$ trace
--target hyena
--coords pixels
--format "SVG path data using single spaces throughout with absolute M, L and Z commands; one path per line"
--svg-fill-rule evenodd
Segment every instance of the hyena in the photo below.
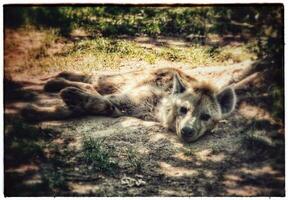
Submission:
M 98 115 L 114 117 L 127 116 L 131 116 L 145 120 L 151 120 L 159 122 L 166 128 L 175 132 L 185 142 L 191 142 L 196 140 L 206 132 L 212 129 L 218 121 L 228 116 L 234 110 L 236 102 L 236 96 L 233 88 L 227 87 L 219 92 L 210 84 L 200 81 L 193 77 L 188 75 L 177 69 L 171 68 L 163 68 L 154 70 L 130 72 L 125 74 L 112 75 L 92 76 L 69 72 L 63 72 L 54 77 L 45 84 L 44 90 L 48 92 L 60 92 L 60 96 L 64 103 L 62 106 L 57 106 L 49 108 L 43 108 L 31 105 L 26 107 L 22 111 L 23 116 L 31 120 L 58 120 L 87 115 Z

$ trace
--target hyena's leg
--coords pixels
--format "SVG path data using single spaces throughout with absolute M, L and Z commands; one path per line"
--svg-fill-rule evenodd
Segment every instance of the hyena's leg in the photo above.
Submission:
M 91 75 L 87 75 L 79 73 L 71 72 L 64 71 L 60 73 L 55 77 L 58 78 L 63 78 L 67 80 L 72 81 L 87 83 L 91 83 L 91 77 L 92 77 Z
M 29 104 L 21 110 L 21 114 L 24 118 L 25 119 L 29 121 L 38 121 L 57 120 L 61 120 L 70 118 L 76 115 L 74 111 L 69 109 L 68 107 L 64 105 L 60 106 L 46 107 L 39 107 L 35 105 Z M 82 113 L 77 113 L 77 116 L 80 116 L 78 115 Z
M 67 80 L 63 78 L 55 78 L 50 80 L 45 84 L 44 89 L 45 91 L 50 92 L 58 92 L 62 89 L 68 87 L 75 87 L 80 89 L 85 90 L 92 92 L 95 91 L 95 90 L 92 84 L 80 82 L 73 81 Z
M 93 94 L 74 87 L 69 87 L 62 90 L 61 89 L 60 95 L 63 100 L 70 110 L 75 110 L 76 112 L 80 112 L 92 115 L 101 115 L 114 117 L 118 117 L 122 115 L 122 114 L 119 109 L 104 96 L 95 93 Z

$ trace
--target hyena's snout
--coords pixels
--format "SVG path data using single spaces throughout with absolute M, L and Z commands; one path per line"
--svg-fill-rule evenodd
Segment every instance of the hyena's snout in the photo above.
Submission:
M 193 118 L 193 119 L 187 121 L 179 124 L 177 132 L 178 136 L 185 142 L 189 142 L 188 143 L 196 141 L 199 138 L 203 135 L 205 131 L 203 127 L 201 129 L 200 124 L 198 124 L 196 119 Z
M 196 132 L 195 128 L 187 126 L 186 126 L 182 128 L 181 131 L 181 136 L 185 141 L 185 138 L 188 138 L 195 137 Z
M 178 121 L 178 123 L 176 123 L 176 131 L 178 136 L 185 142 L 190 142 L 194 141 L 199 138 L 200 133 L 199 126 L 197 123 L 199 121 L 194 117 L 192 117 L 187 115 L 183 120 L 183 118 L 179 118 Z

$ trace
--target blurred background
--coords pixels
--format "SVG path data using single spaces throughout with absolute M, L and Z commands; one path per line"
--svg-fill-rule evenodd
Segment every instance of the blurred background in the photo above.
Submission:
M 108 36 L 112 37 L 127 36 L 139 36 L 144 35 L 152 37 L 165 36 L 169 36 L 184 37 L 190 39 L 199 40 L 204 43 L 214 36 L 231 41 L 236 40 L 241 40 L 246 42 L 254 40 L 255 45 L 253 50 L 260 56 L 282 56 L 280 52 L 283 52 L 283 5 L 255 5 L 241 6 L 243 5 L 225 6 L 173 7 L 159 7 L 117 6 L 56 6 L 5 6 L 4 11 L 4 17 L 5 27 L 15 28 L 27 25 L 33 25 L 38 28 L 56 28 L 59 34 L 68 38 L 74 30 L 80 28 L 85 30 L 89 36 Z

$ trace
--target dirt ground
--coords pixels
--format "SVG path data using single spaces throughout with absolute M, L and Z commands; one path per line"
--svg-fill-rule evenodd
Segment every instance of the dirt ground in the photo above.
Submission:
M 192 144 L 183 144 L 175 134 L 164 129 L 157 122 L 145 121 L 130 117 L 113 118 L 93 116 L 62 121 L 53 121 L 31 124 L 23 121 L 19 115 L 19 110 L 25 105 L 32 102 L 39 105 L 61 101 L 57 95 L 43 92 L 44 78 L 54 74 L 40 74 L 31 78 L 27 72 L 13 78 L 21 84 L 21 91 L 16 85 L 13 92 L 5 91 L 5 196 L 12 196 L 285 196 L 285 188 L 284 125 L 282 121 L 273 117 L 269 111 L 269 101 L 265 103 L 270 93 L 260 79 L 254 83 L 237 90 L 238 99 L 236 111 L 226 120 L 221 121 L 215 129 Z M 230 83 L 237 82 L 239 78 L 250 70 L 255 62 L 247 61 L 226 66 L 215 66 L 190 68 L 182 63 L 163 61 L 152 64 L 131 61 L 127 61 L 121 68 L 110 70 L 98 70 L 97 74 L 107 74 L 131 71 L 137 66 L 144 69 L 169 66 L 181 68 L 185 72 L 198 78 L 214 82 L 219 88 Z M 112 170 L 100 170 L 84 158 L 85 152 L 83 145 L 88 138 L 97 141 L 101 141 L 101 148 L 111 153 L 110 157 L 113 164 Z M 10 70 L 26 56 L 26 48 L 5 52 L 5 70 Z M 24 141 L 18 150 L 15 146 L 19 138 L 36 141 L 38 146 L 28 145 Z M 33 47 L 38 48 L 36 39 Z M 23 43 L 28 42 L 22 37 Z

